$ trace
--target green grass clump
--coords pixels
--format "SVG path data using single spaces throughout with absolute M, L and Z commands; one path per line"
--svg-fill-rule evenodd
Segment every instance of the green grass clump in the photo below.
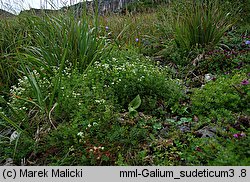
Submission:
M 135 48 L 139 49 L 146 45 L 148 42 L 149 37 L 156 36 L 160 36 L 161 32 L 157 29 L 157 25 L 159 22 L 156 12 L 144 13 L 146 12 L 140 12 L 142 13 L 138 13 L 138 15 L 134 16 L 133 14 L 129 14 L 123 15 L 112 14 L 109 16 L 105 16 L 100 19 L 100 23 L 104 32 L 103 34 L 110 38 L 111 38 L 112 42 L 118 46 L 121 47 L 125 47 L 129 48 L 131 45 Z
M 0 30 L 1 28 L 0 37 L 1 37 L 0 42 L 0 92 L 8 90 L 11 85 L 15 84 L 18 78 L 21 75 L 17 68 L 20 68 L 20 60 L 16 57 L 16 53 L 19 53 L 23 51 L 23 47 L 27 46 L 32 44 L 33 38 L 31 35 L 32 27 L 28 24 L 26 22 L 24 17 L 18 17 L 14 18 L 6 19 L 1 19 L 0 22 Z
M 60 93 L 61 81 L 64 70 L 70 69 L 71 70 L 76 70 L 82 73 L 98 58 L 105 56 L 104 51 L 105 47 L 104 38 L 98 36 L 97 24 L 95 24 L 93 28 L 89 27 L 87 18 L 84 17 L 78 21 L 74 18 L 72 13 L 68 15 L 58 15 L 57 17 L 46 15 L 39 17 L 34 16 L 28 17 L 26 21 L 33 27 L 32 35 L 34 39 L 34 45 L 24 47 L 25 51 L 24 53 L 17 53 L 17 55 L 21 61 L 20 69 L 26 77 L 32 89 L 32 94 L 30 96 L 34 104 L 39 107 L 48 119 L 50 111 L 58 105 L 60 101 L 56 96 Z M 41 80 L 45 80 L 51 83 L 47 88 L 48 89 L 45 93 L 42 89 Z
M 230 16 L 229 16 L 231 12 L 228 12 L 223 9 L 223 5 L 217 0 L 211 1 L 186 1 L 182 4 L 178 4 L 179 7 L 177 11 L 177 20 L 174 24 L 175 40 L 178 46 L 184 49 L 189 50 L 194 47 L 211 48 L 218 44 L 221 38 L 224 34 L 232 25 L 230 21 Z

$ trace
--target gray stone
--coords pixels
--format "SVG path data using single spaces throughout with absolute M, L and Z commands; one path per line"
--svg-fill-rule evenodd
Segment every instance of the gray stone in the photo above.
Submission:
M 216 127 L 207 126 L 203 127 L 203 128 L 196 131 L 195 133 L 198 137 L 203 138 L 211 138 L 216 136 L 217 129 Z
M 76 14 L 77 16 L 81 15 L 83 9 L 86 8 L 86 11 L 94 11 L 96 6 L 95 5 L 95 0 L 92 1 L 80 2 L 76 4 L 69 6 L 62 7 L 62 8 L 58 10 L 42 9 L 38 9 L 32 8 L 29 10 L 25 10 L 20 13 L 22 13 L 26 12 L 29 13 L 29 12 L 33 13 L 37 15 L 41 15 L 43 13 L 51 13 L 59 11 L 63 11 L 64 12 L 68 10 L 73 10 Z M 135 0 L 98 0 L 98 8 L 99 14 L 104 14 L 108 12 L 118 12 L 125 8 L 129 3 L 137 1 Z
M 12 158 L 7 158 L 5 161 L 5 162 L 3 166 L 15 166 Z
M 190 127 L 183 125 L 184 126 L 179 126 L 180 131 L 184 133 L 190 132 L 191 131 Z

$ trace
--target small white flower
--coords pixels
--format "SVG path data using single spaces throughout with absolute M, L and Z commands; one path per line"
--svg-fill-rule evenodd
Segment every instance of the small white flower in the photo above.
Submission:
M 208 82 L 214 79 L 215 77 L 215 76 L 209 73 L 207 74 L 205 74 L 204 78 L 205 82 Z
M 72 145 L 69 149 L 70 152 L 71 150 L 71 152 L 75 150 L 73 146 Z
M 102 99 L 101 98 L 100 103 L 105 103 L 105 101 L 106 100 Z
M 109 65 L 107 64 L 103 64 L 103 67 L 106 69 L 110 68 L 109 67 Z
M 17 139 L 18 137 L 19 139 L 20 134 L 16 131 L 15 131 L 11 134 L 10 138 L 10 142 L 11 142 Z
M 78 26 L 80 26 L 81 25 L 81 21 L 78 21 Z
M 80 132 L 76 135 L 82 137 L 83 137 L 84 132 L 83 134 L 83 132 Z
M 89 129 L 92 125 L 90 124 L 88 124 Z

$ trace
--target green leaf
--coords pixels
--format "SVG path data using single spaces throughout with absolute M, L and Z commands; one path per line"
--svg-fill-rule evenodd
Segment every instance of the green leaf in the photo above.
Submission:
M 134 112 L 132 111 L 136 111 L 134 108 L 130 107 L 128 107 L 129 113 Z
M 128 108 L 129 108 L 130 111 L 131 109 L 131 108 L 135 110 L 135 109 L 139 108 L 139 107 L 141 104 L 141 99 L 139 95 L 139 93 L 129 104 Z
M 25 131 L 21 129 L 18 125 L 19 124 L 17 124 L 2 113 L 0 111 L 0 117 L 3 118 L 6 122 L 12 126 L 17 130 L 19 131 L 17 132 L 21 132 Z
M 167 122 L 174 123 L 177 121 L 173 119 L 166 119 Z
M 152 140 L 156 140 L 153 134 L 149 134 L 149 136 Z
M 133 108 L 131 107 L 127 108 L 129 109 L 129 114 L 132 118 L 133 117 L 137 116 L 138 112 Z
M 192 120 L 192 118 L 187 118 L 183 117 L 181 118 L 180 119 L 180 120 L 182 123 L 187 122 L 191 122 Z
M 160 123 L 155 123 L 153 126 L 154 129 L 158 130 L 162 128 L 162 124 Z

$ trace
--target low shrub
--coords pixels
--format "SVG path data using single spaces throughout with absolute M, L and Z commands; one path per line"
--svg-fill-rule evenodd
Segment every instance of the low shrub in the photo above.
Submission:
M 129 103 L 139 94 L 142 100 L 142 104 L 139 110 L 144 111 L 152 111 L 158 107 L 156 106 L 162 105 L 167 111 L 172 106 L 177 103 L 183 95 L 182 90 L 180 83 L 176 80 L 172 79 L 171 73 L 169 69 L 161 67 L 158 67 L 150 63 L 150 60 L 144 59 L 139 57 L 133 52 L 123 52 L 118 53 L 119 55 L 103 61 L 101 62 L 96 62 L 93 68 L 89 70 L 87 74 L 86 79 L 92 80 L 91 84 L 94 83 L 103 83 L 104 87 L 112 89 L 113 94 L 117 99 L 118 104 L 123 108 L 121 109 L 127 109 Z
M 245 133 L 241 133 L 240 135 L 234 134 L 232 139 L 227 141 L 225 145 L 224 146 L 223 150 L 220 150 L 217 154 L 216 158 L 215 158 L 208 162 L 208 165 L 225 166 L 249 166 L 250 162 L 250 158 L 249 157 L 250 153 L 248 149 L 250 148 L 250 129 L 247 129 L 249 130 Z
M 127 118 L 128 124 L 119 122 L 119 113 L 127 111 L 130 102 L 138 95 L 140 96 L 142 103 L 136 112 L 152 113 L 153 115 L 157 115 L 162 112 L 170 112 L 172 106 L 178 104 L 183 95 L 180 83 L 176 80 L 172 79 L 170 70 L 153 64 L 149 60 L 139 56 L 134 51 L 115 51 L 109 57 L 104 60 L 97 61 L 83 74 L 66 66 L 61 74 L 60 85 L 59 91 L 55 93 L 56 102 L 50 110 L 44 112 L 37 103 L 37 98 L 29 83 L 29 78 L 25 76 L 19 80 L 17 86 L 13 86 L 11 90 L 11 99 L 8 107 L 24 119 L 20 122 L 17 117 L 10 117 L 14 122 L 38 141 L 42 139 L 43 144 L 46 149 L 45 153 L 50 153 L 50 143 L 58 142 L 58 135 L 75 136 L 71 139 L 63 140 L 64 146 L 63 151 L 59 152 L 57 157 L 61 158 L 65 155 L 72 152 L 71 145 L 80 146 L 77 140 L 77 132 L 82 132 L 86 138 L 86 149 L 80 154 L 92 160 L 87 160 L 87 164 L 99 164 L 98 155 L 87 151 L 98 146 L 108 146 L 111 150 L 106 152 L 104 158 L 107 159 L 108 152 L 113 155 L 108 157 L 114 163 L 117 157 L 114 153 L 114 145 L 121 145 L 121 152 L 124 156 L 126 152 L 122 150 L 122 145 L 134 152 L 140 149 L 139 145 L 135 150 L 135 145 L 141 142 L 146 142 L 150 132 L 152 132 L 151 127 L 141 128 L 145 121 L 150 126 L 158 121 L 145 119 L 129 127 L 131 116 Z M 54 82 L 50 82 L 53 78 L 47 79 L 35 70 L 31 73 L 34 77 L 41 93 L 48 96 L 53 95 Z M 53 164 L 63 165 L 70 161 L 60 162 L 55 159 L 48 159 Z M 49 128 L 54 128 L 58 130 L 49 133 Z M 59 69 L 54 68 L 55 76 Z M 38 156 L 41 149 L 38 146 Z M 44 142 L 44 138 L 47 138 L 48 142 Z M 45 98 L 44 102 L 48 103 Z M 82 161 L 84 165 L 86 161 Z M 56 136 L 50 136 L 51 134 Z
M 249 101 L 248 103 L 249 97 L 249 83 L 245 74 L 236 74 L 233 76 L 222 76 L 216 79 L 216 81 L 211 81 L 207 83 L 204 87 L 196 89 L 191 97 L 192 109 L 195 114 L 208 115 L 211 111 L 221 109 L 225 109 L 234 112 L 249 112 L 248 108 Z
M 228 136 L 211 138 L 190 138 L 190 146 L 183 151 L 182 157 L 186 165 L 199 165 L 204 166 L 202 165 L 229 166 L 242 166 L 250 164 L 249 157 L 249 150 L 246 150 L 250 147 L 249 144 L 249 129 L 247 133 L 241 133 L 237 138 L 235 133 Z

